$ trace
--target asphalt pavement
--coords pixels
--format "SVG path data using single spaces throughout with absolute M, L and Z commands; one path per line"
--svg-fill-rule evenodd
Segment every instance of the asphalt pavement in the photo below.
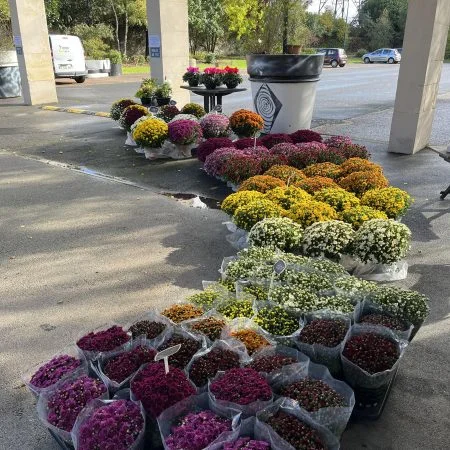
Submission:
M 220 199 L 228 192 L 224 185 L 206 177 L 196 160 L 149 162 L 123 146 L 124 136 L 109 119 L 47 111 L 15 105 L 16 101 L 0 101 L 0 310 L 0 332 L 3 340 L 0 349 L 1 390 L 0 395 L 0 449 L 52 450 L 57 448 L 37 419 L 34 402 L 20 379 L 20 373 L 70 344 L 83 332 L 113 321 L 126 323 L 152 307 L 158 307 L 180 300 L 201 286 L 201 280 L 217 279 L 221 259 L 235 251 L 226 243 L 223 222 L 227 217 L 218 210 L 192 208 L 189 201 L 181 202 L 159 194 L 163 192 L 189 192 Z M 416 200 L 404 221 L 413 231 L 412 249 L 408 257 L 410 265 L 408 278 L 399 284 L 422 292 L 431 298 L 431 314 L 403 358 L 395 385 L 382 417 L 377 421 L 352 424 L 343 436 L 342 448 L 346 450 L 445 450 L 450 442 L 449 344 L 450 232 L 448 225 L 450 199 L 439 201 L 439 192 L 450 183 L 450 166 L 429 149 L 412 156 L 387 154 L 386 150 L 389 116 L 395 93 L 395 81 L 398 66 L 372 65 L 325 70 L 319 86 L 315 119 L 321 131 L 339 134 L 347 129 L 369 147 L 374 161 L 381 163 L 393 185 L 407 189 Z M 119 84 L 108 82 L 58 87 L 61 105 L 105 110 L 115 98 L 132 95 L 138 82 L 128 78 L 128 82 Z M 441 143 L 449 141 L 446 108 L 446 94 L 450 89 L 450 72 L 445 65 L 435 123 Z M 365 96 L 381 84 L 380 91 L 368 101 Z M 342 96 L 348 98 L 346 105 L 336 101 Z M 233 107 L 249 107 L 246 102 Z

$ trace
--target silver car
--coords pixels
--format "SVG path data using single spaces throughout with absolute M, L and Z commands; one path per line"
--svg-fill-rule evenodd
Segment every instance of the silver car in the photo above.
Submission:
M 397 63 L 401 61 L 401 55 L 396 49 L 388 48 L 382 48 L 384 49 L 379 49 L 373 52 L 365 54 L 362 58 L 365 64 L 377 62 L 382 62 L 386 63 L 391 64 Z

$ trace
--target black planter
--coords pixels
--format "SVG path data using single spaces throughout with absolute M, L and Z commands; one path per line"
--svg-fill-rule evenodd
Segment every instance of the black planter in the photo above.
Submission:
M 121 76 L 122 74 L 122 64 L 120 63 L 111 63 L 111 67 L 110 76 Z
M 153 98 L 151 97 L 142 97 L 141 100 L 141 104 L 145 106 L 151 106 L 152 104 L 152 102 Z
M 250 81 L 261 81 L 279 83 L 287 82 L 292 83 L 311 82 L 318 81 L 322 71 L 324 58 L 323 54 L 285 55 L 250 54 L 246 56 L 247 64 L 247 71 L 250 76 Z
M 233 89 L 238 88 L 236 87 L 240 84 L 237 82 L 229 82 L 224 84 L 226 85 L 228 89 Z
M 197 80 L 189 80 L 188 83 L 189 86 L 192 87 L 198 87 L 199 85 L 199 81 Z
M 169 104 L 171 99 L 170 97 L 164 98 L 160 98 L 156 97 L 157 105 L 160 106 L 168 105 Z

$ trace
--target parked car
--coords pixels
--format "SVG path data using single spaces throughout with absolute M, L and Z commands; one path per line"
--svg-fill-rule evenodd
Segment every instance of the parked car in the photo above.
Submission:
M 319 53 L 324 53 L 325 55 L 324 61 L 324 65 L 330 65 L 334 68 L 338 67 L 343 67 L 346 65 L 348 57 L 347 56 L 344 49 L 340 48 L 323 48 L 318 50 Z
M 398 51 L 401 55 L 402 53 L 403 48 L 396 48 L 397 52 Z
M 401 55 L 397 49 L 387 48 L 379 49 L 373 52 L 365 54 L 362 58 L 365 64 L 377 62 L 382 62 L 386 63 L 391 64 L 397 63 L 401 61 Z
M 85 60 L 84 49 L 79 37 L 67 35 L 49 35 L 50 44 L 55 78 L 72 78 L 78 83 L 83 83 L 85 80 L 88 73 Z

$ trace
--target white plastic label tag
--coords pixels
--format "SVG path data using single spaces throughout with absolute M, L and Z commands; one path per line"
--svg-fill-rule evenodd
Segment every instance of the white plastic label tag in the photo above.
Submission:
M 169 373 L 169 363 L 168 358 L 173 355 L 177 353 L 181 348 L 181 344 L 179 344 L 174 346 L 163 350 L 155 355 L 154 360 L 154 361 L 158 361 L 164 359 L 165 369 L 165 374 Z

